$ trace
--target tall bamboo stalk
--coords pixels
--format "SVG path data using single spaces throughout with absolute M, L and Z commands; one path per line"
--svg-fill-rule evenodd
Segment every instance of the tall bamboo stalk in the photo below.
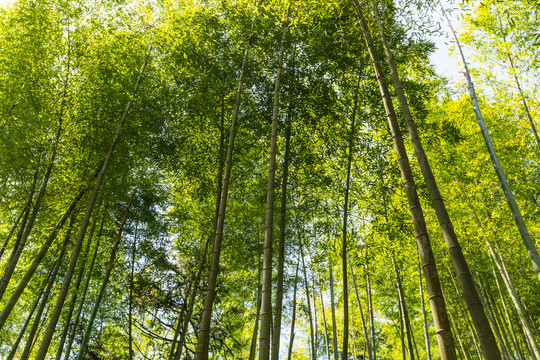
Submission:
M 272 270 L 274 206 L 275 188 L 274 190 L 276 164 L 277 142 L 278 123 L 279 113 L 279 96 L 281 83 L 283 59 L 284 55 L 288 26 L 284 25 L 278 62 L 278 66 L 275 83 L 271 135 L 271 139 L 269 159 L 266 209 L 264 246 L 263 267 L 263 273 L 261 315 L 261 324 L 259 344 L 259 360 L 270 360 L 271 333 L 272 317 Z M 279 346 L 279 340 L 275 346 Z
M 395 278 L 398 296 L 400 313 L 402 317 L 403 328 L 406 340 L 408 359 L 415 360 L 413 341 L 413 336 L 412 329 L 409 318 L 408 311 L 406 306 L 401 278 L 398 266 L 391 248 L 390 238 L 388 236 L 388 247 L 389 251 Z
M 500 164 L 483 119 L 477 99 L 474 87 L 462 49 L 456 34 L 442 5 L 439 0 L 439 4 L 456 44 L 463 68 L 463 72 L 477 121 L 495 171 L 509 207 L 526 249 L 533 268 L 540 281 L 540 256 L 530 236 L 529 232 L 513 195 L 510 189 L 505 175 Z
M 285 151 L 283 163 L 283 174 L 281 191 L 280 218 L 280 224 L 278 258 L 278 269 L 277 278 L 276 297 L 274 313 L 274 327 L 272 335 L 272 360 L 279 360 L 279 354 L 281 331 L 283 292 L 285 254 L 285 245 L 287 200 L 288 180 L 288 174 L 290 159 L 291 122 L 291 104 L 289 104 L 289 109 L 287 117 L 287 122 L 285 132 Z
M 129 212 L 130 210 L 135 193 L 134 191 L 127 205 L 123 215 L 122 221 L 118 230 L 115 242 L 112 248 L 109 259 L 99 292 L 96 299 L 89 319 L 86 326 L 78 357 L 77 360 L 83 360 L 86 352 L 86 347 L 89 341 L 95 319 L 98 311 L 114 266 L 114 263 L 119 245 L 121 241 L 123 232 Z
M 49 282 L 43 296 L 39 307 L 28 335 L 26 343 L 20 359 L 24 360 L 28 359 L 34 344 L 34 339 L 37 339 L 37 335 L 42 315 L 45 309 L 48 299 L 49 295 L 51 292 L 59 270 L 66 251 L 67 246 L 71 235 L 71 227 L 73 226 L 74 218 L 69 221 L 71 226 L 66 233 L 60 252 L 55 263 L 53 271 L 49 278 Z
M 427 318 L 426 314 L 424 296 L 423 289 L 423 285 L 421 269 L 421 262 L 418 254 L 418 261 L 417 259 L 418 267 L 417 265 L 418 270 L 419 284 L 419 292 L 421 304 L 422 318 L 423 325 L 424 335 L 426 350 L 426 359 L 431 360 L 431 351 L 429 339 L 429 335 L 427 323 Z
M 61 360 L 64 347 L 67 335 L 68 335 L 69 327 L 75 306 L 79 291 L 79 288 L 82 281 L 85 265 L 87 260 L 96 226 L 96 221 L 94 221 L 91 228 L 90 233 L 88 237 L 87 243 L 77 277 L 74 289 L 68 310 L 68 313 L 65 319 L 64 326 L 60 339 L 55 359 L 57 360 Z
M 294 280 L 293 301 L 293 310 L 291 322 L 290 341 L 289 339 L 288 353 L 287 360 L 291 360 L 292 358 L 292 354 L 293 344 L 295 333 L 294 329 L 295 329 L 296 314 L 297 308 L 297 290 L 298 280 L 299 262 L 300 258 L 297 261 L 295 276 Z
M 384 31 L 382 20 L 378 12 L 376 4 L 372 2 L 373 8 L 378 25 L 380 35 L 383 45 L 402 113 L 405 120 L 419 165 L 435 211 L 452 261 L 470 314 L 479 337 L 484 356 L 490 359 L 500 359 L 500 354 L 492 331 L 475 287 L 472 275 L 467 262 L 463 253 L 452 223 L 441 195 L 423 147 L 404 92 L 396 65 Z
M 350 259 L 349 260 L 349 268 L 351 273 L 351 277 L 353 281 L 353 285 L 355 290 L 355 293 L 360 314 L 366 347 L 368 355 L 368 360 L 372 360 L 371 344 L 370 344 L 368 332 L 365 320 L 361 303 L 354 273 Z
M 224 124 L 225 118 L 225 108 L 224 97 L 222 94 L 221 103 L 220 126 L 219 154 L 218 169 L 216 179 L 217 181 L 215 210 L 213 223 L 212 236 L 206 242 L 203 253 L 201 258 L 198 272 L 194 282 L 193 290 L 191 292 L 187 312 L 185 319 L 179 319 L 179 323 L 182 322 L 182 328 L 175 355 L 174 356 L 174 360 L 180 360 L 182 355 L 184 343 L 187 336 L 187 329 L 192 315 L 197 293 L 197 288 L 200 282 L 201 276 L 207 260 L 207 252 L 211 240 L 216 238 L 217 225 L 220 211 L 221 195 L 223 187 L 223 174 L 225 163 L 225 147 L 224 143 L 225 139 L 225 128 Z
M 45 257 L 54 241 L 58 233 L 74 210 L 85 192 L 82 189 L 72 201 L 55 226 L 54 226 L 49 235 L 30 265 L 17 286 L 6 303 L 0 314 L 0 329 L 2 329 L 6 321 L 38 268 L 42 261 Z
M 370 332 L 369 340 L 371 344 L 369 348 L 371 349 L 371 354 L 370 358 L 377 359 L 376 346 L 375 326 L 374 317 L 374 312 L 372 298 L 372 291 L 371 286 L 369 266 L 368 253 L 368 247 L 365 243 L 365 270 L 366 286 L 366 290 L 368 305 L 368 313 Z
M 116 146 L 119 142 L 130 109 L 132 105 L 134 96 L 137 91 L 147 65 L 151 49 L 150 45 L 132 92 L 124 110 L 121 118 L 117 126 L 106 156 L 99 172 L 97 178 L 85 215 L 83 219 L 64 279 L 54 308 L 51 314 L 49 322 L 35 360 L 44 360 L 46 356 L 52 338 L 69 289 L 81 248 L 97 198 L 107 170 L 113 156 Z
M 357 102 L 358 84 L 357 85 L 354 96 L 353 108 L 351 118 L 351 124 L 348 142 L 348 153 L 346 177 L 343 217 L 342 232 L 342 250 L 341 257 L 342 262 L 343 302 L 343 339 L 341 359 L 346 360 L 348 359 L 349 321 L 349 307 L 348 286 L 347 263 L 347 228 L 349 200 L 349 196 L 352 160 L 353 155 L 355 126 L 356 115 L 358 100 Z M 360 78 L 358 80 L 359 83 Z
M 300 244 L 300 249 L 303 268 L 304 282 L 305 289 L 307 301 L 308 313 L 310 328 L 310 336 L 311 356 L 312 360 L 316 360 L 315 342 L 314 329 L 312 314 L 310 297 L 309 290 L 309 284 L 308 284 L 306 268 L 305 264 L 303 248 L 302 244 Z
M 245 46 L 240 74 L 237 87 L 235 104 L 232 118 L 228 145 L 226 159 L 222 190 L 220 196 L 219 214 L 218 216 L 214 240 L 212 248 L 212 252 L 206 292 L 199 330 L 196 350 L 194 356 L 194 360 L 208 360 L 210 328 L 213 309 L 213 305 L 216 294 L 217 277 L 218 277 L 225 216 L 232 165 L 232 158 L 237 130 L 237 123 L 243 89 L 243 84 L 251 42 L 251 36 Z M 252 28 L 254 24 L 255 18 L 252 19 Z
M 332 315 L 332 321 L 333 327 L 332 325 L 333 337 L 333 348 L 334 360 L 339 360 L 338 354 L 337 331 L 336 313 L 334 295 L 334 288 L 333 267 L 331 261 L 331 257 L 330 255 L 328 265 L 329 269 L 330 283 L 331 311 Z
M 328 331 L 326 318 L 325 311 L 323 295 L 321 286 L 319 286 L 319 293 L 321 301 L 321 310 L 323 318 L 324 332 L 325 340 L 325 344 L 327 359 L 329 360 L 330 358 L 329 344 Z M 320 280 L 319 278 L 319 282 L 320 284 Z
M 484 226 L 464 189 L 457 177 L 455 180 L 470 209 L 477 224 L 483 234 L 488 251 L 501 277 L 510 296 L 510 298 L 517 312 L 526 340 L 529 345 L 530 352 L 530 356 L 537 360 L 540 360 L 540 350 L 535 339 L 524 308 L 518 295 L 511 278 L 506 268 L 504 259 L 499 248 L 498 255 L 487 235 Z M 498 244 L 494 233 L 492 231 L 493 238 L 498 248 Z
M 454 342 L 446 309 L 445 301 L 442 292 L 440 282 L 422 209 L 418 196 L 415 183 L 397 119 L 386 79 L 377 53 L 374 44 L 369 27 L 365 18 L 361 7 L 357 0 L 352 0 L 363 35 L 372 63 L 381 94 L 399 164 L 411 216 L 428 289 L 440 353 L 442 360 L 453 360 L 457 358 L 454 346 Z
M 79 303 L 74 320 L 73 326 L 70 332 L 68 341 L 65 353 L 64 360 L 71 360 L 70 354 L 77 330 L 79 326 L 82 312 L 83 310 L 86 297 L 89 287 L 94 267 L 99 249 L 101 238 L 103 231 L 104 222 L 105 218 L 102 217 L 100 229 L 90 265 L 87 271 L 86 279 L 80 299 Z
M 262 274 L 260 254 L 258 256 L 258 283 L 259 285 L 257 289 L 256 299 L 255 299 L 257 306 L 254 329 L 253 330 L 249 356 L 248 359 L 250 360 L 254 360 L 256 355 L 257 349 L 257 338 L 259 326 L 261 307 L 261 301 L 262 281 L 261 283 Z

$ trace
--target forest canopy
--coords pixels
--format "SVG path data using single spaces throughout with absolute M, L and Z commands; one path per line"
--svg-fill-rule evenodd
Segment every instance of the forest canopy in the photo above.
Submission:
M 473 0 L 460 3 L 387 0 L 260 0 L 129 0 L 123 1 L 15 0 L 0 6 L 0 359 L 196 359 L 334 359 L 489 359 L 540 359 L 540 150 L 539 125 L 540 3 L 532 0 Z M 450 81 L 435 70 L 433 34 L 449 37 L 454 61 L 464 68 L 458 80 Z

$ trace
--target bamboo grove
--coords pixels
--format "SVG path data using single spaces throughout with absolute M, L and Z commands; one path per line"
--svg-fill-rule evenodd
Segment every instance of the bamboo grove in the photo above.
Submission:
M 531 0 L 468 1 L 453 5 L 466 15 L 455 21 L 445 3 L 414 1 L 307 0 L 121 1 L 17 0 L 0 8 L 0 359 L 196 359 L 342 359 L 540 359 L 540 221 L 540 160 L 538 79 L 540 4 Z M 429 37 L 435 30 L 451 36 L 465 81 L 454 84 L 438 74 L 428 58 L 435 48 Z M 436 27 L 442 18 L 448 19 L 448 29 Z

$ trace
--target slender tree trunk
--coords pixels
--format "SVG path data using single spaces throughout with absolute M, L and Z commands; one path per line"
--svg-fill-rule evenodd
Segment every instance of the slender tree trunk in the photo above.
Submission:
M 365 270 L 366 282 L 366 289 L 368 305 L 368 314 L 370 329 L 371 355 L 372 360 L 376 360 L 376 340 L 375 333 L 374 314 L 372 300 L 372 296 L 370 278 L 369 271 L 368 248 L 366 243 L 365 253 L 366 271 Z
M 516 354 L 512 350 L 513 348 L 508 338 L 507 329 L 506 324 L 500 314 L 499 307 L 493 295 L 491 288 L 487 282 L 486 284 L 486 296 L 487 294 L 486 302 L 491 302 L 492 311 L 496 321 L 499 325 L 502 337 L 504 341 L 508 354 L 511 359 L 516 359 Z
M 22 237 L 27 223 L 30 212 L 33 207 L 33 201 L 38 179 L 38 170 L 34 170 L 33 179 L 28 198 L 25 205 L 23 209 L 23 215 L 21 223 L 17 232 L 16 239 L 7 264 L 11 262 L 15 255 L 19 246 Z
M 502 336 L 500 329 L 499 324 L 496 320 L 494 313 L 492 309 L 489 305 L 489 301 L 481 279 L 477 273 L 478 284 L 480 289 L 479 293 L 480 292 L 484 300 L 482 301 L 486 304 L 485 307 L 487 311 L 487 314 L 490 320 L 502 351 L 502 354 L 505 359 L 509 359 L 509 355 Z
M 398 295 L 398 308 L 399 326 L 401 345 L 402 360 L 406 360 L 406 354 L 407 354 L 405 342 L 405 336 L 403 320 L 403 313 L 402 308 L 400 303 L 399 294 Z M 397 289 L 397 283 L 396 285 L 396 291 Z
M 132 246 L 131 258 L 130 279 L 129 297 L 128 312 L 128 342 L 129 360 L 132 360 L 134 356 L 133 345 L 133 335 L 132 328 L 133 320 L 132 322 L 133 314 L 133 298 L 134 278 L 135 256 L 136 256 L 138 235 L 138 229 L 136 226 L 134 238 Z M 173 343 L 172 349 L 174 349 L 174 341 Z M 171 350 L 171 354 L 174 352 Z
M 427 285 L 441 357 L 442 360 L 453 360 L 457 358 L 452 334 L 438 275 L 421 205 L 418 196 L 407 154 L 403 141 L 394 108 L 383 71 L 366 21 L 363 15 L 362 10 L 357 0 L 352 0 L 372 62 L 381 93 L 391 132 L 409 205 L 411 215 Z
M 187 311 L 188 305 L 184 302 L 186 302 L 186 298 L 188 294 L 191 295 L 195 290 L 196 292 L 194 281 L 189 283 L 189 286 L 187 290 L 186 295 L 183 300 L 180 313 L 177 320 L 176 325 L 175 331 L 171 345 L 168 358 L 170 360 L 174 360 L 177 353 L 181 351 L 178 345 L 178 337 L 181 331 L 182 324 L 184 323 L 185 317 L 185 312 Z M 131 331 L 132 323 L 132 319 L 130 316 L 129 321 L 129 343 L 130 349 L 132 349 L 133 341 Z M 131 298 L 130 300 L 130 307 L 131 305 Z M 131 317 L 131 310 L 130 315 Z
M 402 317 L 403 328 L 406 340 L 407 350 L 408 355 L 409 359 L 414 360 L 415 358 L 414 353 L 412 328 L 410 323 L 407 309 L 404 297 L 404 293 L 399 270 L 394 256 L 390 247 L 390 238 L 387 238 L 394 273 L 395 277 L 399 303 L 400 312 Z
M 39 294 L 36 298 L 33 304 L 24 324 L 20 331 L 18 336 L 10 351 L 6 360 L 13 360 L 17 352 L 19 344 L 23 337 L 27 332 L 26 330 L 32 319 L 34 313 L 40 303 L 40 301 L 43 297 L 49 281 L 54 271 L 54 266 L 48 273 L 44 281 Z
M 70 334 L 67 348 L 65 353 L 64 360 L 70 360 L 70 354 L 78 326 L 79 326 L 81 315 L 83 308 L 87 292 L 89 288 L 89 284 L 91 280 L 92 274 L 97 256 L 100 244 L 104 223 L 104 216 L 101 221 L 100 229 L 91 262 L 88 271 L 82 293 L 78 308 L 74 319 L 74 323 Z
M 70 51 L 68 51 L 67 58 L 67 66 L 66 77 L 61 97 L 59 113 L 58 114 L 58 127 L 53 142 L 51 151 L 49 164 L 42 179 L 41 185 L 29 218 L 27 223 L 26 220 L 27 214 L 25 217 L 24 226 L 20 227 L 25 229 L 17 240 L 16 244 L 5 269 L 4 274 L 0 282 L 0 301 L 3 296 L 23 250 L 29 235 L 32 229 L 46 191 L 48 183 L 55 161 L 57 153 L 57 146 L 61 136 L 63 128 L 63 118 L 65 109 L 67 93 L 67 86 L 70 70 Z M 29 209 L 33 198 L 33 192 L 35 188 L 36 172 L 34 175 L 34 184 L 32 187 L 32 195 L 29 199 Z M 68 33 L 68 42 L 69 40 L 69 31 Z
M 261 308 L 261 301 L 262 303 L 261 294 L 262 289 L 261 276 L 261 267 L 260 254 L 258 257 L 258 284 L 260 284 L 258 288 L 258 292 L 256 297 L 257 309 L 254 329 L 252 335 L 252 339 L 250 349 L 249 360 L 254 360 L 255 358 L 257 346 L 257 339 L 259 324 Z
M 418 261 L 418 269 L 419 283 L 419 287 L 421 306 L 424 335 L 426 348 L 426 358 L 427 360 L 431 360 L 431 352 L 429 340 L 429 335 L 427 322 L 427 318 L 425 308 L 423 288 L 423 284 L 421 270 L 421 263 L 419 258 Z
M 315 277 L 312 270 L 313 277 L 312 275 L 312 279 L 311 286 L 312 291 L 313 317 L 314 331 L 314 335 L 313 337 L 314 341 L 315 353 L 315 357 L 318 357 L 318 340 L 317 342 L 318 336 L 318 321 L 317 316 L 316 297 L 315 293 L 316 295 L 315 281 L 314 279 Z M 310 253 L 310 258 L 313 259 L 313 258 Z
M 452 325 L 459 345 L 459 348 L 461 351 L 460 357 L 465 359 L 467 360 L 471 360 L 472 358 L 470 353 L 465 348 L 461 338 L 461 334 L 458 327 L 456 322 L 452 315 L 452 313 L 449 309 L 448 313 Z
M 274 316 L 274 329 L 272 335 L 272 360 L 279 360 L 279 354 L 281 331 L 282 310 L 283 296 L 284 263 L 285 261 L 285 245 L 286 223 L 287 195 L 288 169 L 289 168 L 291 127 L 290 122 L 290 111 L 289 109 L 288 121 L 286 126 L 285 135 L 286 138 L 283 168 L 283 175 L 281 193 L 281 204 L 280 223 L 279 244 L 277 281 L 276 296 Z
M 492 263 L 492 273 L 493 273 L 500 299 L 502 304 L 503 310 L 502 312 L 508 324 L 509 330 L 513 345 L 516 351 L 517 355 L 520 360 L 524 359 L 524 357 L 518 342 L 517 335 L 515 331 L 513 322 L 510 317 L 510 312 L 507 306 L 505 301 L 503 292 L 500 284 L 495 266 Z
M 27 209 L 26 205 L 22 210 L 17 218 L 3 244 L 1 249 L 0 250 L 0 260 L 1 260 L 5 251 L 8 246 L 11 239 L 11 238 L 17 229 L 21 220 L 26 213 Z
M 0 329 L 2 329 L 12 311 L 29 282 L 35 273 L 41 262 L 46 255 L 50 247 L 56 238 L 58 232 L 72 213 L 80 200 L 84 194 L 84 190 L 81 190 L 71 203 L 60 219 L 52 230 L 47 239 L 40 249 L 16 288 L 11 295 L 9 299 L 6 303 L 0 314 Z
M 432 204 L 437 216 L 448 250 L 456 271 L 470 314 L 479 337 L 484 357 L 491 359 L 500 359 L 500 354 L 492 331 L 476 290 L 472 276 L 458 240 L 446 208 L 424 150 L 412 116 L 409 107 L 393 57 L 392 51 L 389 46 L 377 8 L 376 4 L 372 2 L 374 11 L 379 27 L 380 36 L 382 41 L 393 80 L 394 86 L 415 152 L 427 187 Z
M 73 250 L 67 270 L 54 308 L 35 360 L 44 360 L 46 355 L 62 309 L 68 292 L 86 232 L 96 201 L 108 167 L 111 161 L 116 146 L 120 139 L 122 131 L 132 104 L 132 99 L 136 93 L 147 65 L 151 49 L 151 45 L 143 65 L 139 74 L 130 98 L 127 103 L 119 123 L 118 124 L 107 154 L 104 160 L 98 175 L 88 206 L 77 237 L 76 244 Z
M 360 314 L 364 336 L 367 351 L 369 360 L 373 360 L 372 358 L 371 345 L 369 339 L 370 338 L 368 334 L 367 326 L 366 325 L 362 307 L 356 282 L 353 270 L 352 265 L 349 258 L 349 266 L 354 287 Z
M 357 349 L 356 339 L 355 332 L 354 317 L 352 313 L 350 315 L 351 333 L 350 332 L 353 341 L 352 342 L 352 350 L 353 358 L 356 359 L 358 358 Z
M 39 211 L 43 197 L 44 197 L 52 169 L 54 164 L 56 152 L 56 143 L 59 139 L 61 131 L 61 126 L 59 126 L 53 147 L 50 163 L 43 177 L 40 188 L 37 195 L 34 206 L 27 213 L 21 227 L 22 232 L 18 237 L 8 262 L 4 270 L 4 273 L 0 282 L 0 300 L 2 299 L 20 257 Z M 32 197 L 29 201 L 32 202 Z
M 355 93 L 351 120 L 351 124 L 348 147 L 348 156 L 346 182 L 345 190 L 343 215 L 342 236 L 342 266 L 343 288 L 343 299 L 344 303 L 343 310 L 343 344 L 341 358 L 343 360 L 347 360 L 348 358 L 349 321 L 348 294 L 347 258 L 347 232 L 348 210 L 349 201 L 350 179 L 354 140 L 355 126 L 355 121 L 357 106 L 357 94 L 358 84 Z
M 291 322 L 291 328 L 289 345 L 288 350 L 288 355 L 287 360 L 291 360 L 292 359 L 292 355 L 293 343 L 295 334 L 294 327 L 295 329 L 296 314 L 297 308 L 296 304 L 297 294 L 298 275 L 299 265 L 299 261 L 297 261 L 295 276 L 293 295 L 293 310 Z
M 232 119 L 231 126 L 223 183 L 220 200 L 219 212 L 212 252 L 206 295 L 204 301 L 204 305 L 199 332 L 196 351 L 194 355 L 194 360 L 206 360 L 208 359 L 211 318 L 216 291 L 217 278 L 219 270 L 219 263 L 223 232 L 225 215 L 232 164 L 232 157 L 238 117 L 243 86 L 243 83 L 251 41 L 250 37 L 244 51 L 241 70 L 236 93 L 236 100 Z M 255 17 L 252 22 L 252 28 L 254 23 Z
M 331 256 L 329 256 L 329 264 L 328 262 L 330 281 L 330 290 L 331 304 L 332 322 L 333 328 L 332 326 L 333 338 L 333 346 L 334 360 L 338 360 L 339 359 L 338 355 L 337 332 L 336 312 L 335 308 L 334 293 L 334 288 L 333 267 L 331 261 Z
M 325 338 L 325 343 L 327 359 L 330 360 L 329 342 L 327 324 L 324 304 L 323 295 L 321 287 L 319 285 L 319 292 L 321 300 L 321 309 L 323 317 L 324 330 Z
M 488 238 L 484 231 L 486 231 L 482 223 L 470 201 L 470 200 L 458 179 L 456 178 L 455 180 L 467 202 L 468 206 L 472 213 L 478 226 L 483 233 L 488 251 L 498 270 L 501 276 L 515 308 L 518 314 L 522 329 L 527 340 L 530 345 L 530 349 L 531 351 L 530 356 L 537 360 L 540 360 L 540 350 L 535 339 L 525 312 L 505 265 L 504 258 L 503 258 L 499 248 L 499 256 L 497 256 L 496 252 Z M 496 241 L 495 234 L 493 233 L 494 240 Z
M 34 339 L 37 339 L 36 334 L 41 321 L 41 318 L 48 300 L 48 298 L 53 286 L 58 272 L 65 254 L 65 251 L 69 241 L 71 234 L 71 229 L 73 225 L 74 219 L 73 216 L 70 222 L 70 226 L 67 231 L 65 237 L 61 250 L 55 263 L 53 271 L 49 278 L 49 282 L 43 296 L 26 341 L 25 347 L 22 354 L 20 359 L 24 360 L 28 359 L 34 343 Z
M 466 61 L 456 34 L 440 2 L 439 3 L 456 43 L 462 63 L 463 71 L 471 100 L 477 120 L 495 171 L 509 207 L 526 249 L 534 270 L 540 281 L 540 256 L 533 242 L 514 197 L 509 187 L 496 153 L 491 141 L 489 134 L 485 126 L 484 122 L 476 96 L 474 86 L 467 65 Z
M 95 319 L 108 283 L 112 270 L 114 266 L 114 262 L 118 248 L 122 238 L 122 235 L 125 225 L 132 203 L 135 193 L 134 191 L 126 207 L 121 224 L 117 233 L 116 240 L 111 251 L 109 260 L 103 280 L 96 300 L 94 304 L 92 312 L 86 326 L 78 357 L 76 358 L 79 360 L 83 360 L 90 337 Z
M 61 360 L 64 346 L 65 342 L 69 329 L 69 327 L 73 313 L 75 307 L 79 289 L 82 279 L 87 258 L 89 253 L 92 240 L 96 225 L 96 221 L 94 221 L 91 228 L 86 247 L 84 251 L 83 259 L 77 276 L 75 288 L 73 292 L 72 298 L 69 307 L 65 322 L 64 327 L 59 343 L 56 355 L 56 360 Z M 70 230 L 72 228 L 70 225 Z
M 456 297 L 458 299 L 457 303 L 462 317 L 465 318 L 468 328 L 468 332 L 465 333 L 470 335 L 472 339 L 472 343 L 476 351 L 478 358 L 481 359 L 483 357 L 480 350 L 477 339 L 477 335 L 474 328 L 471 323 L 470 318 L 462 305 L 461 301 L 460 301 L 462 297 L 455 279 L 453 274 L 448 264 L 446 264 L 446 269 L 451 280 L 455 291 Z M 482 301 L 482 305 L 484 308 L 484 304 Z M 488 310 L 490 309 L 485 309 Z
M 530 321 L 537 337 L 540 338 L 540 333 L 533 318 L 532 317 L 530 310 L 528 309 L 526 305 L 523 305 Z
M 174 360 L 180 360 L 187 334 L 187 330 L 192 314 L 199 285 L 203 270 L 205 267 L 209 242 L 216 237 L 217 225 L 220 212 L 220 203 L 223 184 L 223 172 L 225 164 L 225 147 L 224 143 L 225 139 L 225 128 L 224 124 L 225 118 L 225 109 L 224 96 L 222 96 L 221 101 L 220 128 L 219 162 L 218 171 L 216 178 L 217 179 L 216 200 L 214 218 L 213 224 L 212 237 L 207 240 L 204 249 L 199 268 L 194 284 L 194 288 L 190 295 L 187 313 L 185 319 L 182 320 L 182 329 Z
M 303 248 L 301 244 L 300 246 L 302 263 L 303 267 L 304 283 L 306 294 L 309 322 L 310 326 L 311 352 L 311 356 L 312 360 L 316 360 L 315 343 L 314 332 L 314 328 L 312 314 L 310 299 L 309 290 L 309 286 L 304 258 Z
M 272 266 L 274 201 L 275 193 L 274 189 L 276 161 L 278 124 L 279 112 L 279 95 L 281 82 L 283 58 L 285 50 L 286 37 L 288 28 L 285 24 L 282 34 L 282 40 L 278 62 L 278 66 L 275 84 L 273 108 L 273 114 L 269 160 L 268 178 L 266 212 L 263 269 L 261 326 L 259 344 L 259 360 L 270 360 L 272 309 L 271 299 L 272 291 Z

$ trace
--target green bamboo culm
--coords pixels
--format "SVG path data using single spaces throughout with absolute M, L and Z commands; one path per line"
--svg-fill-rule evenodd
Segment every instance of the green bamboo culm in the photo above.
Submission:
M 534 270 L 540 281 L 540 256 L 533 242 L 514 197 L 510 189 L 494 148 L 484 122 L 476 96 L 474 87 L 462 49 L 456 34 L 442 5 L 439 0 L 439 5 L 446 20 L 449 28 L 456 43 L 463 66 L 463 71 L 471 100 L 477 120 L 494 168 L 500 184 L 503 190 L 505 197 L 530 259 Z

